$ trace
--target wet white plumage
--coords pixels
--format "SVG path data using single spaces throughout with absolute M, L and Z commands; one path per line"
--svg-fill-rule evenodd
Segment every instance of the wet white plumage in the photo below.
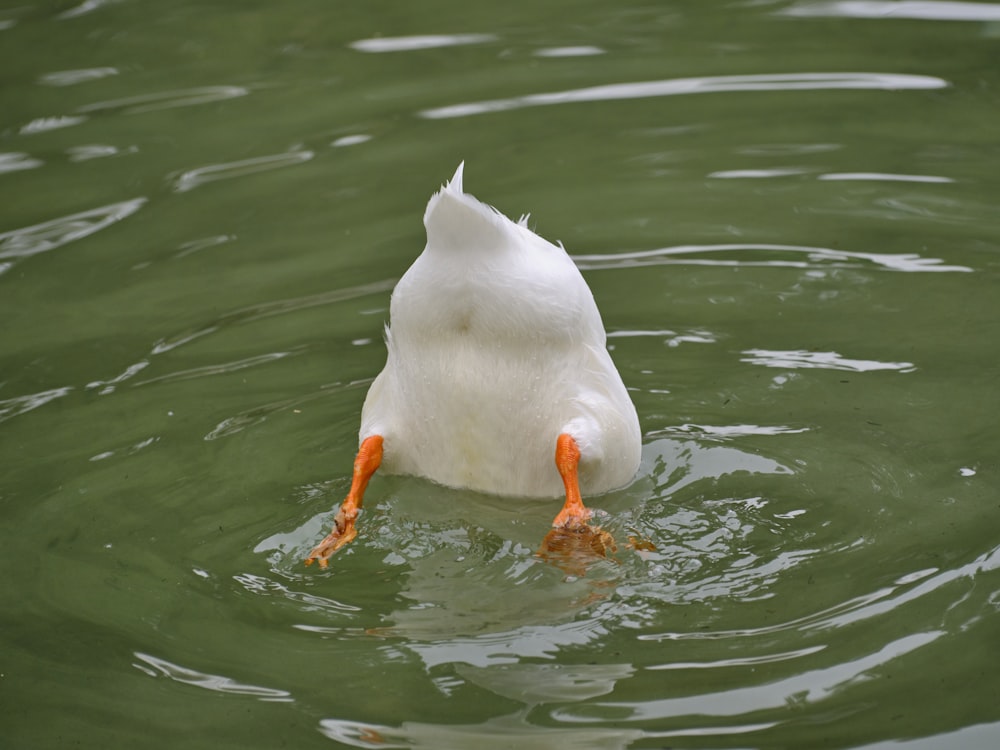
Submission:
M 386 366 L 371 385 L 363 410 L 360 439 L 379 434 L 384 438 L 384 472 L 418 475 L 448 486 L 510 496 L 556 497 L 564 493 L 562 481 L 553 461 L 557 435 L 568 432 L 581 447 L 580 482 L 583 495 L 604 492 L 628 483 L 638 468 L 641 443 L 637 413 L 607 351 L 603 322 L 588 286 L 566 252 L 530 231 L 523 220 L 517 224 L 462 190 L 462 164 L 450 181 L 430 199 L 424 217 L 428 245 L 393 289 L 386 339 L 388 352 Z

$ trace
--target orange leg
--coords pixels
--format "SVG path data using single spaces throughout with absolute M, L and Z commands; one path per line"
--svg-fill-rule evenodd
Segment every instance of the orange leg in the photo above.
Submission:
M 553 528 L 576 528 L 584 524 L 592 514 L 583 504 L 580 492 L 578 478 L 578 467 L 581 455 L 578 445 L 570 435 L 562 432 L 557 439 L 555 457 L 555 463 L 564 483 L 566 498 L 563 508 L 553 521 Z
M 543 558 L 551 560 L 568 573 L 581 576 L 589 563 L 616 550 L 614 539 L 609 533 L 587 524 L 592 512 L 583 505 L 579 487 L 578 468 L 581 455 L 578 444 L 570 435 L 563 433 L 557 437 L 555 463 L 564 483 L 566 499 L 562 509 L 553 521 L 553 527 L 544 538 L 539 553 Z
M 363 502 L 363 496 L 370 479 L 380 465 L 383 453 L 383 438 L 379 435 L 374 435 L 365 439 L 361 445 L 354 463 L 352 485 L 335 518 L 335 524 L 331 533 L 313 549 L 305 562 L 307 566 L 317 559 L 321 568 L 327 567 L 329 557 L 343 546 L 353 540 L 357 533 L 355 526 L 356 519 Z

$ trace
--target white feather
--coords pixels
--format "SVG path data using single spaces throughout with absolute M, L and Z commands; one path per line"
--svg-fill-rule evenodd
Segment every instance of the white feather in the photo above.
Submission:
M 378 433 L 384 437 L 383 471 L 419 475 L 448 486 L 512 496 L 556 497 L 564 492 L 554 461 L 556 438 L 564 432 L 573 436 L 581 448 L 580 483 L 584 495 L 604 492 L 628 483 L 638 468 L 641 443 L 637 414 L 607 350 L 602 319 L 587 284 L 566 252 L 463 191 L 463 161 L 452 179 L 429 200 L 424 217 L 428 245 L 392 291 L 387 363 L 370 388 L 362 413 L 361 440 Z

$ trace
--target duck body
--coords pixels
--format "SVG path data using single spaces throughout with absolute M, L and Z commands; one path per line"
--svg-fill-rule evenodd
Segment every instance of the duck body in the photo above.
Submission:
M 606 333 L 591 291 L 566 251 L 528 230 L 525 218 L 516 223 L 463 191 L 461 164 L 451 180 L 430 199 L 424 216 L 427 246 L 394 288 L 390 304 L 390 325 L 386 328 L 387 362 L 371 385 L 364 404 L 351 487 L 336 516 L 333 531 L 313 549 L 305 563 L 316 561 L 324 568 L 330 556 L 357 536 L 356 523 L 370 477 L 381 467 L 385 472 L 420 476 L 446 486 L 506 496 L 555 497 L 565 493 L 565 500 L 538 552 L 569 570 L 579 570 L 578 560 L 602 556 L 616 547 L 610 534 L 588 523 L 591 513 L 582 503 L 582 494 L 598 494 L 626 485 L 639 469 L 641 438 L 636 411 L 606 348 Z
M 572 435 L 580 449 L 579 481 L 582 494 L 596 494 L 618 488 L 632 479 L 639 465 L 641 442 L 637 413 L 607 350 L 605 328 L 589 287 L 564 249 L 541 238 L 521 222 L 516 223 L 463 191 L 461 165 L 452 180 L 430 199 L 424 218 L 427 246 L 396 286 L 391 297 L 386 366 L 371 386 L 363 408 L 360 440 L 379 434 L 385 439 L 382 467 L 387 472 L 422 476 L 443 485 L 508 496 L 557 497 L 565 489 L 552 458 L 558 435 Z

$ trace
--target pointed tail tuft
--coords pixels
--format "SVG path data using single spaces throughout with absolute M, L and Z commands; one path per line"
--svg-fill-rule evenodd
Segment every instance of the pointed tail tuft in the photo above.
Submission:
M 449 251 L 467 251 L 477 250 L 492 251 L 518 240 L 515 236 L 521 229 L 495 209 L 481 202 L 463 190 L 464 160 L 458 167 L 453 177 L 429 200 L 424 216 L 424 223 L 427 231 L 428 248 Z
M 463 187 L 464 159 L 458 166 L 452 178 L 444 185 L 444 189 L 451 190 L 460 193 L 464 192 Z

